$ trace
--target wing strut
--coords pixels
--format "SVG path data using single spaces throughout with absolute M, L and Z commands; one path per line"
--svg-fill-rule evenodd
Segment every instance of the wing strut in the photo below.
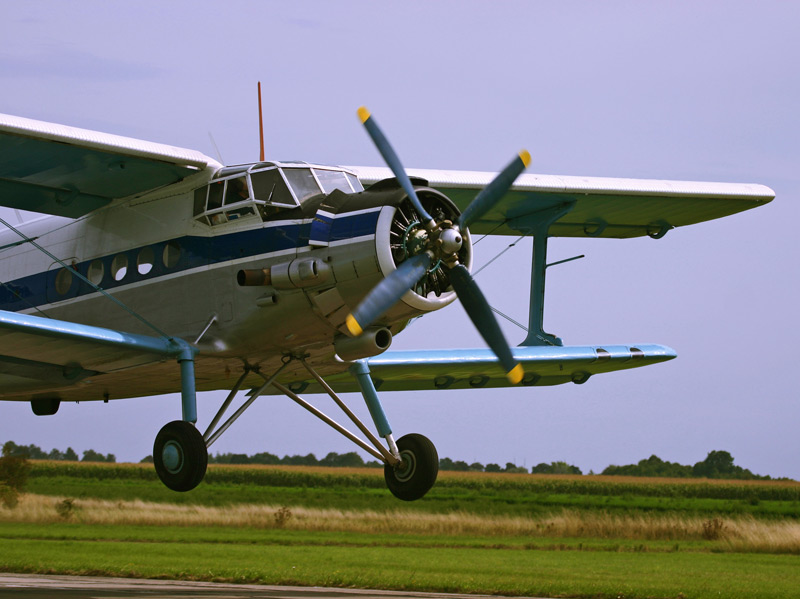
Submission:
M 509 227 L 534 238 L 531 271 L 531 278 L 528 335 L 520 346 L 563 346 L 562 340 L 558 337 L 544 331 L 543 326 L 546 270 L 548 266 L 546 261 L 547 253 L 548 232 L 551 225 L 573 209 L 575 203 L 574 201 L 556 203 L 529 214 L 513 219 L 508 223 Z

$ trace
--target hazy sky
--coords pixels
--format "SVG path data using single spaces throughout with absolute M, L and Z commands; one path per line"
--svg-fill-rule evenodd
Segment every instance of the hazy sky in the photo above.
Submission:
M 586 253 L 586 258 L 550 270 L 544 328 L 570 344 L 660 343 L 676 348 L 679 358 L 663 365 L 594 377 L 585 385 L 481 391 L 383 394 L 385 406 L 396 435 L 419 431 L 434 440 L 442 456 L 471 461 L 525 464 L 565 460 L 586 472 L 651 456 L 693 465 L 712 450 L 728 450 L 739 464 L 758 473 L 800 479 L 800 418 L 794 354 L 798 335 L 798 264 L 800 98 L 798 8 L 794 3 L 717 2 L 689 3 L 595 2 L 189 2 L 0 2 L 0 112 L 109 132 L 195 149 L 218 158 L 209 131 L 227 164 L 257 160 L 256 81 L 263 81 L 267 158 L 378 166 L 380 158 L 355 117 L 357 106 L 369 105 L 408 167 L 496 170 L 524 146 L 531 151 L 533 173 L 762 183 L 775 189 L 778 198 L 765 208 L 673 231 L 660 240 L 551 240 L 550 261 Z M 157 429 L 180 414 L 179 395 L 137 400 L 63 405 L 55 417 L 35 418 L 27 404 L 0 403 L 0 441 L 115 453 L 120 460 L 137 460 L 150 453 Z M 212 451 L 296 453 L 350 452 L 351 445 L 283 397 L 261 400 L 213 446 Z M 493 305 L 526 323 L 531 240 L 524 240 L 476 278 Z M 482 346 L 480 339 L 458 304 L 418 321 L 395 339 L 394 348 Z M 487 239 L 476 246 L 476 266 L 483 265 L 514 239 Z M 201 430 L 207 424 L 225 393 L 202 394 L 199 407 Z M 502 323 L 513 345 L 526 336 L 513 325 Z

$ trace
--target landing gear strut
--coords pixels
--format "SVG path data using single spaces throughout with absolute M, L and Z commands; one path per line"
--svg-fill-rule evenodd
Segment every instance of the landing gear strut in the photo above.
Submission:
M 356 362 L 350 369 L 359 385 L 379 436 L 384 438 L 385 444 L 367 428 L 303 357 L 286 356 L 281 367 L 269 377 L 248 365 L 203 435 L 195 427 L 196 411 L 192 393 L 184 393 L 184 420 L 172 422 L 163 427 L 156 438 L 153 456 L 158 476 L 166 486 L 175 491 L 188 491 L 197 486 L 204 476 L 208 460 L 208 449 L 219 437 L 268 387 L 272 386 L 348 438 L 368 453 L 384 463 L 386 484 L 393 495 L 404 501 L 412 501 L 422 498 L 435 483 L 438 472 L 438 453 L 430 440 L 420 434 L 409 434 L 395 441 L 380 402 L 366 362 Z M 277 377 L 288 364 L 298 359 L 321 387 L 354 423 L 368 440 L 364 440 L 304 400 L 292 390 L 277 382 Z M 223 423 L 219 422 L 251 371 L 264 378 L 264 384 L 248 393 L 248 398 L 240 408 Z
M 202 480 L 206 471 L 208 460 L 208 454 L 206 444 L 202 436 L 192 423 L 179 420 L 168 423 L 160 430 L 155 440 L 153 454 L 155 469 L 162 482 L 169 488 L 175 491 L 184 492 L 194 489 Z

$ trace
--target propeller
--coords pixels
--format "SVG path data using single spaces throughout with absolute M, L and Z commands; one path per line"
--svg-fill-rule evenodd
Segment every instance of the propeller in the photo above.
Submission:
M 364 328 L 376 320 L 396 303 L 427 271 L 431 267 L 432 256 L 426 252 L 411 257 L 403 262 L 387 277 L 370 292 L 346 319 L 346 324 L 351 333 L 357 336 L 361 334 Z
M 490 211 L 502 198 L 519 175 L 530 163 L 530 154 L 523 150 L 480 192 L 459 217 L 457 224 L 447 221 L 437 222 L 423 207 L 410 180 L 394 150 L 368 110 L 362 106 L 358 111 L 359 118 L 376 146 L 421 218 L 427 234 L 414 248 L 415 253 L 399 264 L 397 268 L 372 289 L 346 320 L 347 329 L 356 336 L 386 312 L 435 265 L 446 270 L 452 287 L 478 331 L 500 361 L 510 382 L 514 384 L 519 383 L 525 375 L 522 366 L 516 361 L 487 301 L 465 266 L 459 263 L 458 254 L 463 242 L 461 231 Z
M 425 222 L 426 226 L 434 221 L 422 205 L 410 180 L 401 163 L 399 158 L 383 133 L 367 109 L 363 106 L 358 109 L 358 115 L 371 138 L 387 164 L 408 196 L 410 200 L 419 214 Z

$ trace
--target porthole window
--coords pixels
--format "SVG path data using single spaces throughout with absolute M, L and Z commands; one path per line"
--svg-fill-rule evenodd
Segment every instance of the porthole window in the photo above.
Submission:
M 69 291 L 72 284 L 73 276 L 71 270 L 67 268 L 62 268 L 56 276 L 55 285 L 56 292 L 60 295 L 66 295 Z
M 165 245 L 162 257 L 163 263 L 166 268 L 174 268 L 177 264 L 180 258 L 181 250 L 179 244 L 173 241 L 170 241 Z
M 137 269 L 140 275 L 144 275 L 149 274 L 154 265 L 154 253 L 151 247 L 144 247 L 139 253 L 137 259 Z
M 104 266 L 102 261 L 98 259 L 91 262 L 88 269 L 87 277 L 93 284 L 98 285 L 101 283 L 104 275 Z
M 128 268 L 128 257 L 124 254 L 118 254 L 113 258 L 111 266 L 111 275 L 115 281 L 121 281 L 126 276 Z

